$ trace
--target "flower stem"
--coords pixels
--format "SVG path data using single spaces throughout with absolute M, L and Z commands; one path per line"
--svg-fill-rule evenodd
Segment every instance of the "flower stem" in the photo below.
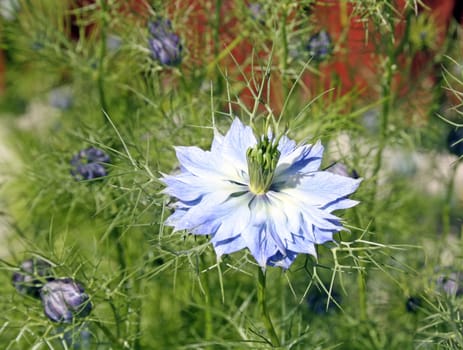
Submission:
M 94 321 L 94 325 L 95 323 L 97 327 L 101 329 L 107 338 L 111 341 L 112 345 L 116 346 L 120 344 L 119 339 L 113 335 L 113 334 L 109 328 L 107 327 L 102 323 L 98 321 Z
M 102 18 L 101 21 L 101 31 L 99 59 L 98 70 L 98 92 L 99 96 L 100 104 L 102 111 L 104 123 L 107 123 L 107 119 L 105 113 L 108 114 L 108 108 L 105 95 L 104 86 L 104 78 L 105 72 L 104 65 L 104 61 L 106 54 L 106 45 L 107 15 L 108 17 L 107 9 L 107 5 L 106 0 L 101 0 L 100 2 L 102 11 L 101 14 Z
M 210 285 L 209 276 L 206 270 L 203 275 L 204 277 L 202 280 L 202 286 L 205 296 L 205 301 L 206 303 L 204 311 L 205 330 L 204 337 L 206 341 L 210 341 L 213 337 L 213 328 L 212 307 L 211 292 L 209 287 Z M 201 263 L 203 266 L 206 264 L 204 255 L 201 255 Z M 206 349 L 210 349 L 207 346 Z
M 359 314 L 360 320 L 366 320 L 367 318 L 367 309 L 366 288 L 366 283 L 365 272 L 361 270 L 358 273 L 357 280 L 358 286 L 359 308 Z
M 459 163 L 457 163 L 450 167 L 450 174 L 447 186 L 446 193 L 445 201 L 443 205 L 442 216 L 442 224 L 443 242 L 445 246 L 448 242 L 447 241 L 450 231 L 450 219 L 451 203 L 454 190 L 456 173 Z
M 280 346 L 280 341 L 277 335 L 270 317 L 267 310 L 266 305 L 266 295 L 265 291 L 266 281 L 266 273 L 258 266 L 258 285 L 257 292 L 258 302 L 259 308 L 264 325 L 270 337 L 272 345 L 276 347 Z

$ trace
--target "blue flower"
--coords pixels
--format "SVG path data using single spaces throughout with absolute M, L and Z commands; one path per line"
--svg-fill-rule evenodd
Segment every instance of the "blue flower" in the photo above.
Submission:
M 103 177 L 107 175 L 107 170 L 105 164 L 110 163 L 110 158 L 105 152 L 100 149 L 94 147 L 90 147 L 80 151 L 72 157 L 71 162 L 71 173 L 76 180 L 89 180 Z
M 150 35 L 148 41 L 152 56 L 156 60 L 164 65 L 173 66 L 179 64 L 181 61 L 182 46 L 178 35 L 172 32 L 171 21 L 160 18 L 149 23 L 149 29 Z
M 313 145 L 298 145 L 287 137 L 274 138 L 270 135 L 257 139 L 250 128 L 235 119 L 227 133 L 223 135 L 216 131 L 210 152 L 196 147 L 175 147 L 180 166 L 180 174 L 164 175 L 162 180 L 167 186 L 163 192 L 178 199 L 174 205 L 176 210 L 166 221 L 166 225 L 173 226 L 174 230 L 186 230 L 197 235 L 211 235 L 211 241 L 218 257 L 248 248 L 260 266 L 273 265 L 288 268 L 299 253 L 316 255 L 315 244 L 322 244 L 333 239 L 333 233 L 343 230 L 340 218 L 330 213 L 335 210 L 349 208 L 359 203 L 347 197 L 359 187 L 361 179 L 354 179 L 318 170 L 322 160 L 323 147 L 320 142 Z

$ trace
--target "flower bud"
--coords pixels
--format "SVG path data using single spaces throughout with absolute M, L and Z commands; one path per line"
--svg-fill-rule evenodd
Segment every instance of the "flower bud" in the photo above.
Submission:
M 327 31 L 323 30 L 311 36 L 307 44 L 306 48 L 312 58 L 316 61 L 322 61 L 328 57 L 331 53 L 332 49 L 332 41 L 330 36 Z
M 311 312 L 319 315 L 332 313 L 337 310 L 337 305 L 341 303 L 343 297 L 334 289 L 330 290 L 329 294 L 324 290 L 315 289 L 311 290 L 307 297 L 307 303 L 308 307 Z M 329 286 L 325 286 L 326 290 L 329 290 Z
M 105 152 L 100 149 L 94 147 L 90 147 L 81 151 L 72 157 L 71 162 L 70 161 L 72 168 L 71 173 L 76 180 L 88 180 L 103 177 L 107 175 L 107 170 L 104 163 L 110 163 L 110 158 Z
M 253 19 L 261 24 L 265 24 L 265 17 L 266 15 L 265 10 L 260 3 L 252 3 L 248 5 L 248 8 Z
M 179 64 L 181 61 L 181 56 L 182 46 L 178 35 L 172 32 L 171 22 L 169 20 L 158 18 L 158 19 L 149 23 L 149 30 L 150 34 L 149 39 L 149 46 L 151 51 L 152 57 L 163 65 L 173 66 Z
M 453 154 L 459 157 L 463 156 L 463 130 L 462 128 L 459 128 L 455 129 L 451 129 L 447 137 L 447 142 L 448 150 Z
M 422 302 L 421 298 L 416 296 L 410 296 L 407 300 L 405 305 L 407 312 L 412 313 L 416 313 L 420 309 Z
M 38 258 L 32 258 L 21 263 L 19 270 L 13 274 L 12 282 L 17 291 L 22 294 L 28 295 L 35 298 L 39 298 L 40 294 L 40 290 L 45 283 L 53 279 L 51 271 L 51 265 L 47 262 Z
M 64 278 L 49 282 L 42 287 L 40 294 L 44 308 L 45 315 L 54 322 L 58 322 L 71 323 L 74 317 L 85 317 L 91 312 L 92 306 L 88 295 L 84 292 L 84 288 L 77 282 L 70 278 Z
M 437 290 L 446 294 L 451 297 L 452 296 L 461 296 L 463 293 L 463 282 L 462 284 L 463 279 L 461 274 L 457 272 L 451 272 L 451 273 L 439 276 L 437 280 Z

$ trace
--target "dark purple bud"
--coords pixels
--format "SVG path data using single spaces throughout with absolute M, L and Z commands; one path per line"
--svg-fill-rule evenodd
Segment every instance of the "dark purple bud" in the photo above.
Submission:
M 157 20 L 149 22 L 149 33 L 150 33 L 148 42 L 152 57 L 163 65 L 173 66 L 178 65 L 181 61 L 182 46 L 178 34 L 173 33 L 170 20 L 159 18 Z
M 12 282 L 17 291 L 22 294 L 28 295 L 35 298 L 40 298 L 40 290 L 47 281 L 53 280 L 51 266 L 49 263 L 39 258 L 34 258 L 26 260 L 20 264 L 19 270 L 14 273 L 12 278 Z
M 452 129 L 449 133 L 447 138 L 447 142 L 448 148 L 450 152 L 451 153 L 459 157 L 463 156 L 463 128 L 458 128 L 456 129 Z
M 85 317 L 92 311 L 92 305 L 87 294 L 84 292 L 84 288 L 77 282 L 70 278 L 62 278 L 46 283 L 42 288 L 40 294 L 44 308 L 45 315 L 54 322 L 58 322 L 71 323 L 74 317 Z
M 412 313 L 416 313 L 419 309 L 421 306 L 422 302 L 420 297 L 412 296 L 408 298 L 405 305 L 406 307 L 407 312 Z
M 105 166 L 106 164 L 110 163 L 110 158 L 105 152 L 97 148 L 91 147 L 81 151 L 72 157 L 71 162 L 71 173 L 76 180 L 87 180 L 99 178 L 103 177 L 107 175 L 107 170 Z
M 323 30 L 311 36 L 306 46 L 306 48 L 312 58 L 316 61 L 322 61 L 330 55 L 332 51 L 332 41 L 327 31 Z
M 463 283 L 462 285 L 463 280 L 461 274 L 456 272 L 452 272 L 447 275 L 440 276 L 437 280 L 437 289 L 443 292 L 449 296 L 459 296 L 463 294 Z
M 307 299 L 307 303 L 309 308 L 312 312 L 320 315 L 333 312 L 337 309 L 337 304 L 340 304 L 342 298 L 340 294 L 336 290 L 332 289 L 329 296 L 325 290 L 313 289 L 308 293 Z M 329 290 L 329 286 L 326 286 L 327 290 Z

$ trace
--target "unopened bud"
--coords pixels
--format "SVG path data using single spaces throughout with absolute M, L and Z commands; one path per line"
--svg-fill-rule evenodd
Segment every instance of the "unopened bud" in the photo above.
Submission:
M 40 294 L 46 316 L 55 322 L 71 323 L 74 317 L 85 317 L 91 312 L 92 306 L 88 296 L 85 292 L 83 287 L 77 282 L 70 278 L 65 278 L 63 279 L 59 279 L 49 282 L 42 287 Z
M 40 290 L 45 283 L 52 280 L 51 265 L 47 262 L 39 258 L 33 258 L 24 261 L 21 264 L 18 271 L 13 274 L 12 282 L 17 291 L 22 294 L 28 295 L 35 298 L 39 298 L 40 294 Z
M 311 36 L 307 44 L 307 49 L 311 57 L 316 61 L 322 61 L 330 55 L 332 51 L 332 43 L 331 38 L 327 31 L 323 30 Z
M 172 32 L 171 21 L 160 18 L 149 23 L 149 28 L 150 36 L 148 41 L 151 52 L 153 58 L 161 63 L 161 64 L 171 66 L 179 64 L 181 61 L 182 46 L 178 35 Z
M 81 151 L 72 157 L 71 162 L 71 167 L 72 165 L 71 173 L 76 180 L 87 180 L 99 178 L 103 177 L 107 175 L 107 170 L 105 165 L 110 162 L 110 158 L 105 152 L 100 149 L 94 147 L 90 147 Z

